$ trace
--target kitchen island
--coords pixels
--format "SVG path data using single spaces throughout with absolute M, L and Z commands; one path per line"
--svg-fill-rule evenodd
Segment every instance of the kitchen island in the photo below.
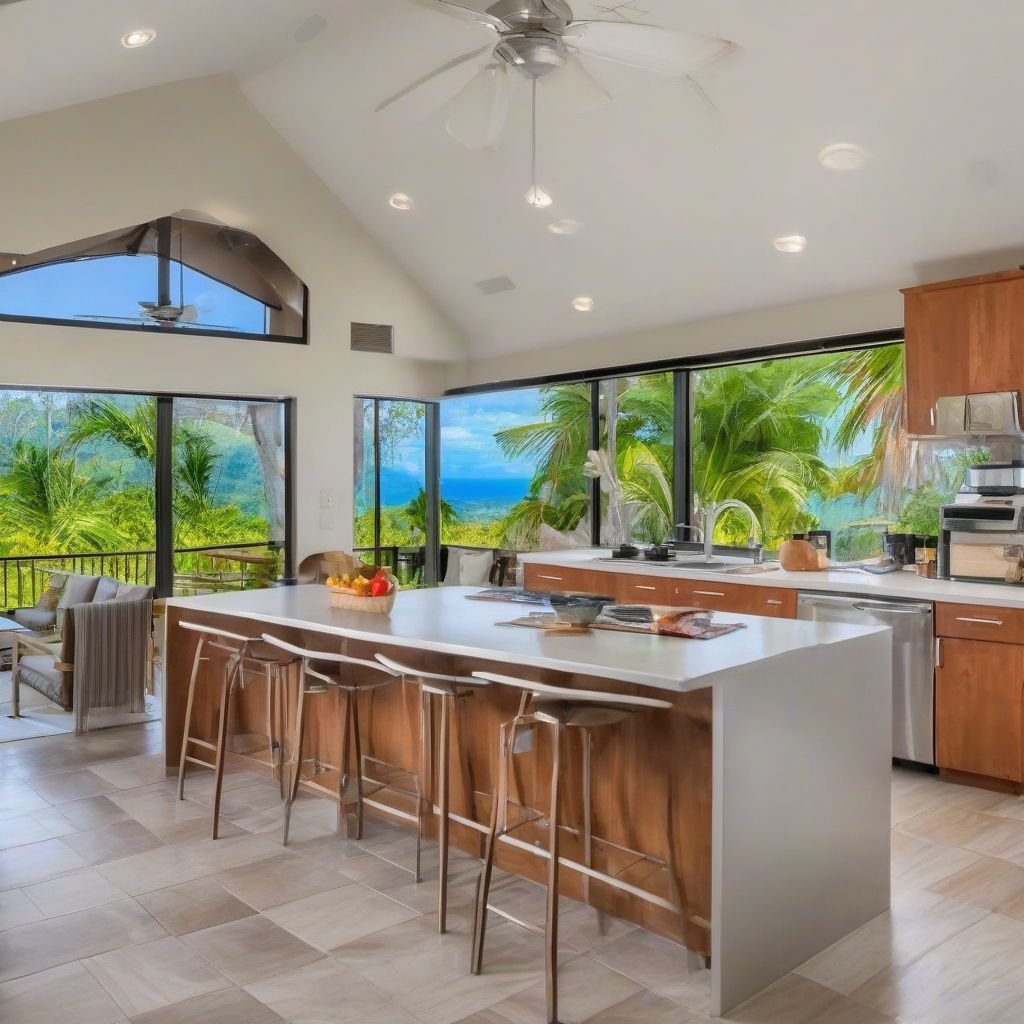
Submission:
M 326 588 L 312 585 L 168 600 L 165 734 L 167 765 L 176 767 L 196 637 L 179 627 L 184 619 L 255 636 L 266 632 L 294 642 L 365 658 L 381 651 L 421 669 L 466 674 L 482 668 L 565 686 L 662 697 L 673 704 L 669 711 L 644 713 L 594 737 L 593 831 L 611 842 L 664 860 L 670 880 L 637 880 L 679 894 L 684 920 L 624 892 L 593 883 L 590 894 L 592 905 L 673 939 L 711 962 L 713 1015 L 722 1013 L 889 907 L 890 631 L 728 614 L 746 628 L 708 641 L 606 631 L 567 636 L 506 625 L 524 612 L 521 604 L 472 600 L 473 588 L 448 588 L 400 593 L 390 617 L 333 609 Z M 495 780 L 492 768 L 499 725 L 514 715 L 519 691 L 497 685 L 466 700 L 453 743 L 453 812 L 486 822 Z M 366 752 L 423 774 L 428 805 L 435 783 L 419 749 L 419 695 L 414 686 L 397 685 L 375 694 L 364 718 Z M 340 704 L 332 692 L 308 701 L 309 728 L 324 762 L 337 764 Z M 539 739 L 536 749 L 517 754 L 517 781 L 524 806 L 544 809 L 543 774 L 529 769 L 548 754 Z M 260 733 L 263 703 L 258 686 L 242 691 L 234 734 Z M 544 862 L 513 848 L 500 849 L 498 867 L 540 880 Z M 568 818 L 580 815 L 579 771 L 568 775 L 565 791 Z M 197 700 L 199 731 L 212 736 L 216 710 L 210 699 Z M 479 834 L 454 826 L 452 843 L 479 854 Z M 563 894 L 580 898 L 580 877 L 563 871 Z M 616 864 L 612 852 L 603 868 L 629 878 L 630 864 Z M 258 770 L 261 764 L 240 753 L 239 758 Z

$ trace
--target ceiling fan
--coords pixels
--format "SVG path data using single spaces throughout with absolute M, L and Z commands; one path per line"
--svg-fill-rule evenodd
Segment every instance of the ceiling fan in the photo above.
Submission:
M 486 45 L 454 58 L 386 99 L 376 109 L 378 113 L 437 77 L 490 53 L 490 59 L 451 102 L 446 126 L 449 134 L 468 148 L 489 148 L 499 142 L 509 113 L 511 83 L 520 78 L 533 85 L 535 108 L 537 80 L 545 79 L 560 90 L 568 104 L 581 112 L 598 108 L 612 98 L 579 61 L 581 54 L 683 79 L 706 103 L 710 101 L 693 75 L 726 57 L 738 48 L 729 40 L 627 21 L 576 20 L 567 0 L 497 0 L 485 10 L 476 9 L 466 0 L 408 0 L 413 3 L 476 25 L 490 37 Z

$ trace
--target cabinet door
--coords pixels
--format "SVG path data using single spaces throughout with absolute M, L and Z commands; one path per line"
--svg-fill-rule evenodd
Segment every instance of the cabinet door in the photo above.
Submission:
M 732 601 L 728 610 L 740 613 L 785 618 L 797 618 L 797 593 L 793 590 L 750 585 L 741 585 L 736 587 L 737 592 Z
M 969 391 L 971 340 L 978 332 L 980 317 L 976 287 L 964 286 L 905 294 L 905 378 L 908 429 L 910 433 L 927 435 L 935 433 L 934 406 L 939 397 L 963 394 Z
M 1024 712 L 1024 646 L 963 639 L 942 639 L 941 666 L 936 669 L 936 753 L 939 767 L 1017 782 L 1022 781 L 1022 716 Z
M 616 586 L 614 593 L 618 603 L 662 605 L 672 606 L 677 603 L 675 599 L 675 581 L 666 578 L 628 573 L 615 574 Z
M 524 567 L 524 587 L 528 590 L 547 592 L 566 592 L 596 594 L 612 594 L 606 588 L 612 585 L 609 574 L 582 569 L 533 563 L 527 563 Z
M 975 286 L 976 329 L 970 338 L 970 392 L 982 392 L 1006 390 L 1024 391 L 1024 276 Z
M 714 579 L 706 581 L 685 580 L 675 584 L 675 603 L 682 605 L 714 610 L 729 611 L 740 611 L 741 596 L 738 592 L 741 588 L 736 585 L 721 583 Z

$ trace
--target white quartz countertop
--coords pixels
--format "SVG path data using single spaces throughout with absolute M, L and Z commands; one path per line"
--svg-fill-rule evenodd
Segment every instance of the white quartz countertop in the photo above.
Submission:
M 175 608 L 244 617 L 254 621 L 254 635 L 260 633 L 259 624 L 287 626 L 381 644 L 504 663 L 525 669 L 536 668 L 591 676 L 680 692 L 711 686 L 728 677 L 730 670 L 783 656 L 799 650 L 839 643 L 885 629 L 720 613 L 716 621 L 746 623 L 745 629 L 709 640 L 694 640 L 596 629 L 580 636 L 548 635 L 542 630 L 501 625 L 530 611 L 531 606 L 506 602 L 468 600 L 467 596 L 481 588 L 453 587 L 400 592 L 390 617 L 332 608 L 328 590 L 318 584 L 170 599 L 166 603 Z
M 871 596 L 1014 608 L 1024 608 L 1024 586 L 927 579 L 918 576 L 912 568 L 881 576 L 857 570 L 833 570 L 817 572 L 795 572 L 778 569 L 752 574 L 709 573 L 627 560 L 603 561 L 611 556 L 611 550 L 578 549 L 569 551 L 538 552 L 519 555 L 520 562 L 590 570 L 668 578 L 705 581 L 714 580 L 723 583 Z

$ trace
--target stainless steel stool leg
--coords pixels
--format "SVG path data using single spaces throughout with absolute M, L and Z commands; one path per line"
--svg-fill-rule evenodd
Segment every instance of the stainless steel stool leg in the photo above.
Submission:
M 304 706 L 307 662 L 303 661 L 300 672 L 298 696 L 296 704 L 296 719 L 294 729 L 293 749 L 291 755 L 292 771 L 285 808 L 283 839 L 283 845 L 287 847 L 289 836 L 291 813 L 301 779 L 302 763 L 302 752 L 304 733 Z
M 194 698 L 199 668 L 202 660 L 202 653 L 205 637 L 201 635 L 198 641 L 189 683 L 182 743 L 179 763 L 178 786 L 178 801 L 184 800 L 183 792 L 184 786 L 188 748 L 191 735 L 191 727 Z
M 562 744 L 565 726 L 559 723 L 552 726 L 552 770 L 549 821 L 549 852 L 545 938 L 545 963 L 547 1020 L 548 1024 L 558 1024 L 557 1006 L 558 1000 L 559 853 L 560 841 L 559 818 L 559 800 Z
M 449 763 L 451 732 L 451 706 L 456 697 L 446 695 L 441 698 L 441 716 L 439 730 L 438 757 L 439 825 L 438 841 L 439 845 L 439 879 L 438 930 L 443 935 L 446 931 L 449 855 L 449 837 L 450 831 L 449 810 L 450 804 Z

